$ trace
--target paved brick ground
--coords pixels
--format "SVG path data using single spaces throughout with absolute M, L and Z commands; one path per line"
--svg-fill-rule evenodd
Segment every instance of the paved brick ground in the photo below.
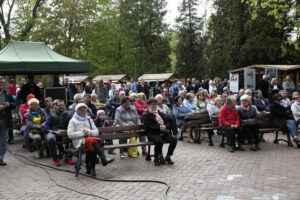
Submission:
M 117 159 L 113 164 L 104 168 L 97 164 L 97 176 L 109 179 L 139 179 L 160 180 L 169 183 L 171 187 L 168 197 L 171 200 L 190 200 L 194 199 L 205 200 L 235 200 L 239 199 L 256 200 L 287 200 L 300 200 L 300 194 L 300 149 L 289 147 L 284 143 L 278 145 L 272 144 L 273 134 L 266 134 L 267 142 L 261 144 L 262 150 L 258 152 L 251 151 L 230 153 L 226 150 L 218 147 L 220 136 L 214 136 L 215 147 L 208 147 L 206 143 L 200 144 L 189 144 L 185 142 L 179 142 L 173 160 L 177 163 L 173 166 L 154 167 L 153 162 L 146 162 L 142 157 L 134 159 L 130 158 L 122 160 Z M 0 199 L 24 199 L 28 200 L 35 199 L 67 199 L 71 200 L 80 199 L 100 199 L 95 197 L 80 194 L 55 185 L 59 184 L 77 191 L 101 196 L 110 199 L 128 199 L 132 200 L 139 199 L 164 199 L 165 187 L 159 184 L 147 183 L 115 183 L 98 181 L 82 176 L 76 178 L 72 174 L 50 170 L 46 171 L 42 169 L 26 165 L 19 161 L 8 152 L 6 158 L 8 165 L 0 168 Z M 21 146 L 21 137 L 17 138 L 19 144 L 9 146 L 10 150 L 42 163 L 48 164 L 52 163 L 50 159 L 36 160 L 34 155 L 25 151 Z M 60 168 L 74 170 L 71 166 L 62 165 Z

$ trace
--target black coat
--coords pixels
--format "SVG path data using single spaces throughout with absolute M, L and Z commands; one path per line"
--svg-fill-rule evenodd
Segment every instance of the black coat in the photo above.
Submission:
M 156 120 L 156 118 L 154 114 L 148 111 L 146 111 L 143 115 L 143 123 L 144 127 L 148 133 L 150 135 L 154 134 L 158 134 L 158 135 L 167 133 L 169 132 L 161 132 L 160 129 L 160 125 Z M 170 125 L 166 117 L 163 113 L 159 112 L 160 117 L 163 119 L 164 123 L 167 128 L 168 131 L 170 127 Z
M 13 127 L 12 126 L 12 111 L 15 107 L 16 106 L 14 101 L 13 98 L 12 94 L 7 90 L 4 90 L 3 93 L 5 96 L 5 102 L 8 102 L 9 103 L 9 107 L 5 108 L 5 114 L 4 114 L 6 125 L 9 128 Z
M 262 92 L 263 97 L 266 98 L 268 97 L 269 89 L 270 85 L 269 82 L 263 79 L 261 80 L 259 80 L 256 87 L 257 90 L 261 90 Z
M 286 122 L 286 120 L 290 119 L 294 119 L 293 118 L 290 111 L 281 105 L 279 104 L 274 103 L 271 107 L 270 109 L 271 113 L 271 120 L 274 126 L 281 128 L 283 128 L 285 126 Z

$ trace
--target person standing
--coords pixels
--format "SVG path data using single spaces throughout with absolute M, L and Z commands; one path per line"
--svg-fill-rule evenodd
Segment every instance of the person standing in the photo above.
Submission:
M 0 166 L 3 166 L 7 164 L 4 161 L 4 156 L 6 152 L 7 138 L 8 128 L 13 128 L 9 126 L 13 125 L 12 124 L 12 109 L 14 109 L 15 105 L 12 95 L 9 91 L 5 89 L 5 79 L 2 77 L 0 77 Z
M 149 97 L 149 86 L 143 81 L 145 80 L 141 78 L 139 83 L 137 87 L 137 92 L 140 93 L 144 93 L 146 95 L 146 99 L 150 98 Z
M 30 94 L 34 94 L 37 99 L 40 100 L 41 100 L 42 97 L 40 89 L 34 82 L 34 78 L 32 74 L 28 75 L 28 82 L 22 87 L 19 96 L 20 94 L 20 102 L 21 104 L 26 102 L 26 97 Z
M 108 89 L 104 84 L 103 80 L 100 80 L 98 84 L 95 89 L 95 93 L 97 94 L 97 97 L 101 103 L 106 103 L 107 97 L 108 99 Z
M 286 98 L 287 96 L 290 100 L 292 96 L 292 92 L 295 90 L 295 86 L 293 82 L 290 77 L 291 76 L 286 76 L 286 78 L 282 85 L 283 88 L 286 94 Z
M 270 85 L 268 81 L 268 77 L 267 75 L 263 75 L 262 80 L 259 80 L 257 84 L 256 90 L 260 90 L 262 93 L 263 98 L 268 98 L 268 96 Z
M 70 83 L 69 84 L 69 80 L 70 79 L 66 78 L 64 80 L 64 86 L 67 90 L 67 100 L 70 101 L 68 100 L 72 100 L 74 99 L 74 95 L 78 93 L 78 91 L 74 84 Z M 67 101 L 66 104 L 68 104 Z

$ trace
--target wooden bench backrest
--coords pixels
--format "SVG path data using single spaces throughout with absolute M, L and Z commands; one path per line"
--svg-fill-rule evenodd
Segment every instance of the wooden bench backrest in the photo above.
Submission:
M 136 137 L 145 136 L 147 135 L 145 130 L 144 129 L 143 125 L 132 125 L 130 126 L 121 126 L 109 127 L 99 128 L 99 138 L 104 140 L 111 139 L 123 139 L 132 137 Z
M 214 127 L 218 127 L 218 117 L 217 116 L 215 117 L 210 118 L 211 122 L 213 126 Z
M 209 117 L 208 113 L 195 113 L 188 118 L 191 120 L 191 124 L 195 125 L 208 124 L 211 122 Z

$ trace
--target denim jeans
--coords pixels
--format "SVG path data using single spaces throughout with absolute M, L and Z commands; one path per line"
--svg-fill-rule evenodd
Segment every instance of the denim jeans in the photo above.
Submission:
M 295 121 L 293 120 L 288 120 L 287 119 L 286 124 L 292 137 L 297 136 L 297 126 Z
M 8 131 L 5 123 L 5 120 L 0 120 L 0 160 L 3 161 L 5 153 L 6 153 L 7 143 L 7 135 Z
M 56 144 L 56 135 L 50 132 L 46 135 L 46 139 L 48 146 L 50 154 L 55 162 L 56 159 L 57 161 L 58 159 Z

